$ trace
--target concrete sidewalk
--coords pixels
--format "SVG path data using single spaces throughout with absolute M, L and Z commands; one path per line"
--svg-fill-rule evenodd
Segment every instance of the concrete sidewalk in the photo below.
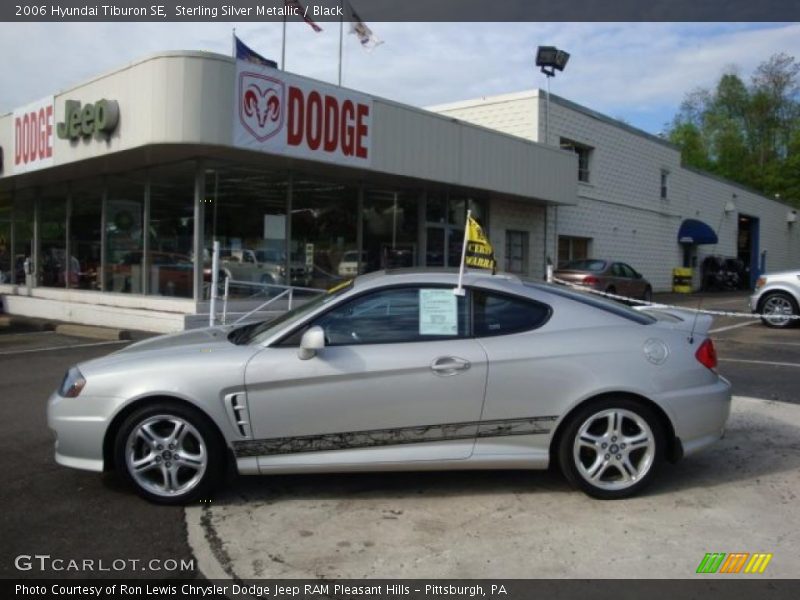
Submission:
M 189 542 L 206 577 L 273 578 L 692 578 L 706 552 L 767 552 L 775 555 L 762 577 L 793 578 L 800 572 L 800 534 L 795 526 L 800 492 L 800 406 L 737 397 L 726 438 L 704 452 L 674 465 L 665 465 L 659 480 L 641 497 L 615 502 L 597 501 L 569 488 L 558 475 L 546 472 L 469 472 L 292 476 L 243 478 L 210 503 L 186 509 Z

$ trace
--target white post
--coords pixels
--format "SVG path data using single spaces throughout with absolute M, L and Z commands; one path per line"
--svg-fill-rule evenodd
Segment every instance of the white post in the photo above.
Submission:
M 230 279 L 226 274 L 224 286 L 223 307 L 221 324 L 224 325 L 227 323 L 227 311 L 229 292 L 229 285 Z
M 342 83 L 342 71 L 343 49 L 343 16 L 340 17 L 339 47 L 339 53 L 338 76 L 338 86 L 341 87 Z M 340 9 L 342 10 L 342 16 L 343 15 L 343 4 L 340 0 Z
M 281 60 L 281 70 L 286 70 L 285 64 L 286 46 L 286 24 L 287 20 L 285 15 L 283 18 L 282 31 L 282 37 Z
M 216 317 L 216 304 L 218 293 L 218 278 L 219 258 L 220 244 L 218 240 L 213 242 L 212 257 L 211 289 L 210 294 L 209 322 L 209 326 L 212 327 L 215 325 Z
M 469 225 L 471 214 L 471 209 L 468 209 L 465 227 L 460 266 L 458 282 L 458 286 L 453 291 L 454 294 L 460 296 L 464 296 L 465 294 L 462 284 L 465 265 L 465 259 L 468 239 Z

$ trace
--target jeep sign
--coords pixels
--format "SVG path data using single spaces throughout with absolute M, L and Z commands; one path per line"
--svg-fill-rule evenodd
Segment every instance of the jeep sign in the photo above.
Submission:
M 82 107 L 79 101 L 65 100 L 64 121 L 57 124 L 57 134 L 60 139 L 76 140 L 82 137 L 88 137 L 94 135 L 100 139 L 110 134 L 116 127 L 119 120 L 119 109 L 117 101 L 101 99 L 93 104 L 88 103 Z
M 54 98 L 52 96 L 16 109 L 13 113 L 14 141 L 13 162 L 13 173 L 23 173 L 53 165 Z
M 373 103 L 370 97 L 356 92 L 309 80 L 267 67 L 260 67 L 248 62 L 237 61 L 233 135 L 235 146 L 271 153 L 288 155 L 300 158 L 351 165 L 367 166 L 371 163 L 370 148 Z

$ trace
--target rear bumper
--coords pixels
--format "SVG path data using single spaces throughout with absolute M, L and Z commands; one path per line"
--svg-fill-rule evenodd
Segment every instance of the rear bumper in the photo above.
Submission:
M 680 442 L 683 456 L 689 456 L 712 444 L 723 436 L 731 409 L 731 385 L 725 378 L 719 377 L 717 381 L 709 385 L 670 393 L 660 398 L 664 406 L 668 406 L 676 436 Z

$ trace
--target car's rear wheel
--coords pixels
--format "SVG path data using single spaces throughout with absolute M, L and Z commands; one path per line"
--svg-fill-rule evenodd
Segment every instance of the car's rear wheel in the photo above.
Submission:
M 797 324 L 798 319 L 788 318 L 800 314 L 797 304 L 791 296 L 782 292 L 773 292 L 766 295 L 760 304 L 760 312 L 763 316 L 762 321 L 767 327 L 776 328 L 787 328 Z
M 117 470 L 135 489 L 140 495 L 154 502 L 164 504 L 183 504 L 209 495 L 221 476 L 224 465 L 224 450 L 218 434 L 208 420 L 196 410 L 177 404 L 158 402 L 135 411 L 125 419 L 115 438 L 115 465 Z
M 638 401 L 627 398 L 611 399 L 592 403 L 577 411 L 567 424 L 559 443 L 558 456 L 561 471 L 572 484 L 591 496 L 602 499 L 618 499 L 637 494 L 653 480 L 663 460 L 665 452 L 665 439 L 664 429 L 657 415 L 647 406 Z
M 652 302 L 652 289 L 648 286 L 647 286 L 644 291 L 642 298 L 643 301 L 648 302 Z
M 613 286 L 609 286 L 605 291 L 605 293 L 610 294 L 616 294 L 616 288 Z

